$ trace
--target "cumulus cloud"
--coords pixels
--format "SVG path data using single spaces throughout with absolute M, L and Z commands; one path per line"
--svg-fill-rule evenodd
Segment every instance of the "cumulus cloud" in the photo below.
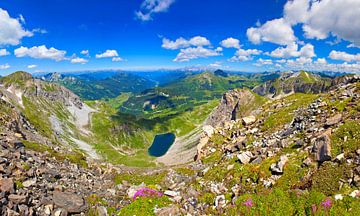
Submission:
M 208 46 L 211 44 L 209 40 L 205 37 L 200 36 L 196 36 L 192 38 L 188 40 L 187 40 L 182 37 L 179 38 L 174 41 L 172 41 L 166 38 L 163 38 L 162 44 L 162 48 L 166 49 L 175 50 L 183 48 L 187 48 L 191 46 Z
M 0 45 L 17 45 L 20 43 L 21 39 L 25 37 L 29 37 L 34 36 L 32 32 L 25 29 L 24 29 L 19 20 L 20 18 L 18 19 L 10 17 L 9 13 L 5 10 L 0 8 Z
M 264 25 L 256 27 L 248 28 L 247 33 L 248 39 L 255 44 L 259 44 L 263 41 L 284 45 L 294 42 L 296 38 L 293 33 L 292 26 L 299 24 L 301 24 L 306 38 L 311 39 L 325 39 L 332 35 L 340 39 L 349 41 L 357 46 L 360 45 L 360 0 L 288 0 L 284 7 L 284 17 L 268 21 Z
M 222 41 L 221 41 L 220 45 L 226 48 L 233 48 L 240 49 L 240 41 L 237 39 L 231 37 L 226 39 Z
M 74 64 L 85 64 L 89 61 L 88 60 L 83 58 L 77 57 L 72 59 L 71 58 L 71 63 Z
M 154 14 L 164 12 L 166 12 L 169 8 L 175 1 L 176 0 L 144 0 L 142 4 L 141 5 L 140 10 L 136 11 L 135 14 L 136 18 L 137 18 L 143 21 L 147 21 L 152 20 L 153 13 Z
M 355 54 L 357 55 L 346 53 L 347 52 L 337 51 L 334 50 L 330 52 L 329 57 L 330 58 L 334 60 L 341 60 L 347 62 L 353 62 L 355 61 L 360 62 L 360 54 Z
M 80 53 L 83 55 L 87 56 L 88 58 L 90 54 L 89 51 L 89 50 L 82 50 Z
M 27 56 L 32 58 L 41 59 L 51 59 L 57 61 L 66 60 L 65 55 L 66 55 L 66 51 L 62 50 L 59 50 L 53 47 L 49 48 L 48 48 L 44 45 L 40 46 L 35 46 L 31 48 L 29 48 L 21 46 L 21 47 L 14 50 L 14 53 L 16 57 L 25 57 Z
M 32 65 L 28 65 L 27 68 L 29 69 L 33 69 L 37 67 L 37 65 L 33 64 Z
M 287 45 L 292 43 L 296 41 L 297 39 L 294 34 L 294 32 L 292 28 L 290 23 L 285 20 L 284 18 L 279 18 L 281 19 L 276 19 L 269 21 L 268 20 L 265 24 L 258 27 L 252 27 L 247 30 L 247 36 L 250 41 L 255 44 L 259 44 L 262 42 L 270 42 L 281 45 Z
M 115 50 L 106 50 L 105 52 L 100 54 L 96 54 L 96 56 L 94 57 L 99 58 L 108 58 L 119 57 L 118 52 Z
M 270 56 L 276 58 L 286 58 L 299 57 L 299 56 L 307 58 L 311 58 L 316 56 L 313 45 L 308 43 L 309 44 L 305 44 L 299 51 L 298 48 L 298 44 L 295 42 L 294 42 L 284 47 L 280 47 L 276 49 L 270 53 L 266 53 Z
M 252 60 L 253 59 L 253 55 L 259 55 L 263 52 L 261 50 L 253 49 L 246 49 L 248 50 L 242 49 L 238 49 L 235 54 L 229 61 L 233 62 L 240 61 L 240 62 Z
M 11 54 L 5 49 L 0 49 L 0 56 L 6 56 Z
M 0 65 L 0 70 L 4 70 L 10 68 L 10 65 L 8 64 L 2 64 L 4 65 Z
M 273 65 L 273 61 L 270 59 L 265 59 L 259 58 L 254 65 L 260 67 L 266 65 Z
M 203 58 L 214 56 L 218 56 L 222 55 L 221 51 L 217 50 L 219 49 L 214 49 L 216 50 L 205 48 L 200 46 L 194 48 L 192 47 L 184 49 L 181 49 L 179 54 L 177 56 L 173 61 L 178 62 L 186 62 L 192 59 Z

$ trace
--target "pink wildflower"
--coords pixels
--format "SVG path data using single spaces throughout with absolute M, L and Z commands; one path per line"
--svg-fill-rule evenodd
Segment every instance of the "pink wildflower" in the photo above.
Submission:
M 163 194 L 155 190 L 148 188 L 142 188 L 136 192 L 133 197 L 133 199 L 136 199 L 138 197 L 161 197 Z
M 331 200 L 332 199 L 328 198 L 323 202 L 321 203 L 321 207 L 322 205 L 325 209 L 330 208 L 331 208 L 332 205 Z
M 244 202 L 243 201 L 243 205 L 250 208 L 253 207 L 254 204 L 253 203 L 252 199 L 250 198 Z

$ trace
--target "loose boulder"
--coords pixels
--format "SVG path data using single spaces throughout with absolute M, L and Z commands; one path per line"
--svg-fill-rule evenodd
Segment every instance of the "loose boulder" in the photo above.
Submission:
M 319 162 L 322 162 L 331 160 L 331 140 L 330 138 L 331 132 L 332 131 L 328 130 L 326 132 L 321 135 L 316 139 L 312 150 L 314 157 L 315 160 Z

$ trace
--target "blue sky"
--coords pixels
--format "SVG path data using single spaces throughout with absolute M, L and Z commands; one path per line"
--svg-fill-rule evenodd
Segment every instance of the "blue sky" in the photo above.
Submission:
M 0 7 L 0 74 L 7 74 L 14 71 L 21 70 L 32 72 L 74 71 L 104 69 L 149 70 L 163 68 L 204 67 L 243 71 L 296 70 L 300 69 L 346 71 L 356 72 L 360 70 L 360 56 L 359 52 L 360 40 L 360 0 L 324 0 L 313 3 L 309 0 L 254 0 L 250 1 L 228 0 L 205 0 L 108 0 L 104 1 L 90 0 L 1 0 Z

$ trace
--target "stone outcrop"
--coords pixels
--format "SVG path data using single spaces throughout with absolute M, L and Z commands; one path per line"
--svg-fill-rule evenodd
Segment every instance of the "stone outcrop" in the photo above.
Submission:
M 232 121 L 236 121 L 250 114 L 251 110 L 245 109 L 250 106 L 254 103 L 256 99 L 254 95 L 250 90 L 246 89 L 235 89 L 237 90 L 232 90 L 224 94 L 221 100 L 220 104 L 216 109 L 210 116 L 207 121 L 207 124 L 214 126 L 212 127 L 223 126 L 228 122 Z

